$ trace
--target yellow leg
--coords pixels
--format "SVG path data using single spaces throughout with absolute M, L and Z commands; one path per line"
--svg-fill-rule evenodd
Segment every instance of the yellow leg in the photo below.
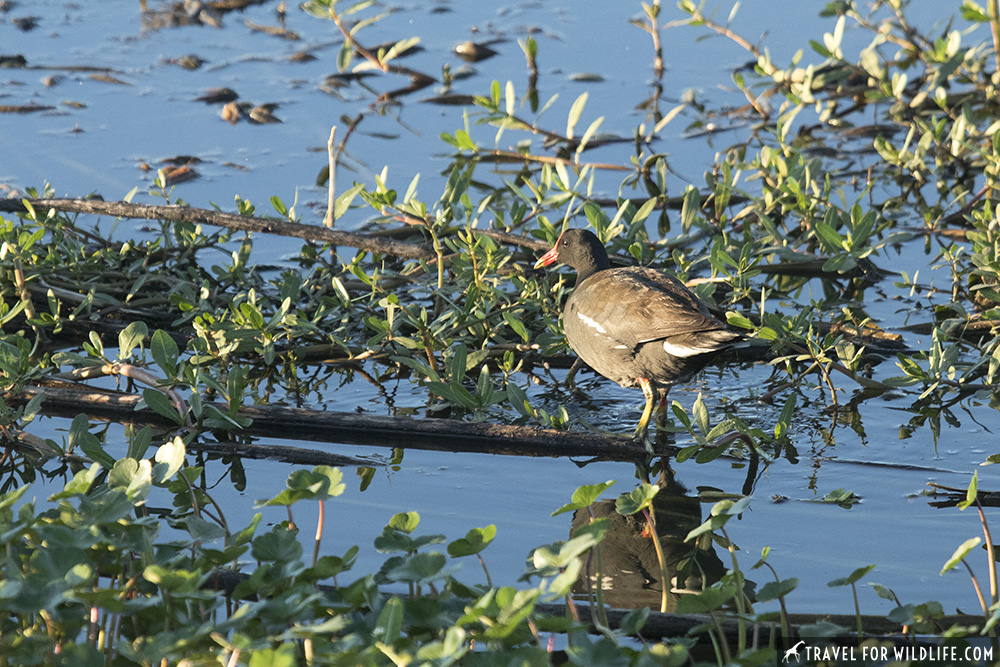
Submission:
M 657 397 L 657 390 L 654 384 L 645 378 L 639 378 L 638 381 L 645 397 L 645 406 L 635 432 L 635 436 L 643 441 L 646 448 L 650 454 L 654 454 L 652 443 L 648 435 L 648 425 L 653 412 L 654 401 Z

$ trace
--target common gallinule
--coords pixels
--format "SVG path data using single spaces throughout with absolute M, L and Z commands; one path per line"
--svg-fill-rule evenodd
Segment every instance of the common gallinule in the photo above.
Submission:
M 554 246 L 533 265 L 537 268 L 558 262 L 572 266 L 577 272 L 576 284 L 563 309 L 564 330 L 570 347 L 595 371 L 625 387 L 640 386 L 645 396 L 645 407 L 636 429 L 636 436 L 650 445 L 646 435 L 655 397 L 663 406 L 669 386 L 689 379 L 717 354 L 743 340 L 744 336 L 726 329 L 723 323 L 711 316 L 706 306 L 678 279 L 652 269 L 638 268 L 611 268 L 607 252 L 595 234 L 588 230 L 570 229 L 562 233 Z

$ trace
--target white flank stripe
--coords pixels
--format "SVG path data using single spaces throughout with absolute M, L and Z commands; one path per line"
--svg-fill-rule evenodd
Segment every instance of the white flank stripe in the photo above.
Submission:
M 674 345 L 667 341 L 664 341 L 663 348 L 666 353 L 676 357 L 685 357 L 694 356 L 715 351 L 716 348 L 712 347 L 706 347 L 706 348 L 682 346 Z
M 594 329 L 598 332 L 602 334 L 606 334 L 607 332 L 605 328 L 597 321 L 581 313 L 577 313 L 579 318 L 588 326 Z

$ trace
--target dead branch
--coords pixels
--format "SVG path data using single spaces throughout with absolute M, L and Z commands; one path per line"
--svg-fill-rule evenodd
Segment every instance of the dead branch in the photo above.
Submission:
M 539 428 L 504 424 L 476 423 L 448 419 L 396 417 L 272 406 L 242 406 L 238 414 L 254 421 L 240 433 L 250 436 L 381 447 L 539 457 L 596 457 L 604 460 L 627 461 L 645 460 L 648 455 L 642 444 L 627 437 L 585 433 L 571 433 Z M 70 417 L 82 412 L 96 418 L 112 419 L 120 423 L 145 424 L 176 428 L 176 424 L 148 409 L 135 410 L 142 397 L 118 392 L 57 387 L 28 386 L 19 391 L 0 394 L 9 405 L 25 404 L 38 394 L 46 394 L 41 413 Z M 658 455 L 676 455 L 677 447 L 658 445 Z M 216 408 L 225 413 L 229 407 L 219 403 Z
M 194 207 L 170 205 L 153 205 L 137 204 L 121 201 L 107 201 L 72 198 L 0 198 L 0 212 L 26 213 L 25 201 L 38 211 L 52 210 L 135 219 L 160 220 L 217 226 L 243 231 L 280 235 L 342 246 L 352 247 L 371 252 L 411 259 L 432 260 L 436 253 L 424 246 L 361 234 L 330 229 L 272 218 L 251 217 Z

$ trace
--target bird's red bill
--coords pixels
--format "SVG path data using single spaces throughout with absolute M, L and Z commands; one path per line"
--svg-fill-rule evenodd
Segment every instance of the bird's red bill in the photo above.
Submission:
M 538 259 L 534 265 L 533 268 L 537 269 L 546 266 L 550 265 L 558 261 L 558 251 L 559 243 L 562 238 L 562 233 L 552 248 L 548 250 L 545 254 Z
M 553 264 L 558 260 L 558 246 L 554 246 L 536 261 L 534 268 L 539 268 Z

